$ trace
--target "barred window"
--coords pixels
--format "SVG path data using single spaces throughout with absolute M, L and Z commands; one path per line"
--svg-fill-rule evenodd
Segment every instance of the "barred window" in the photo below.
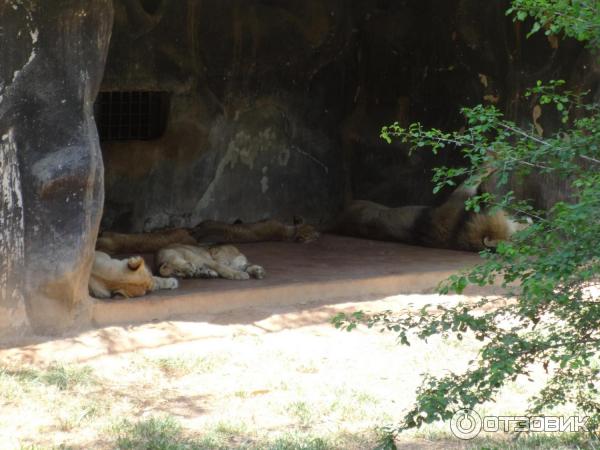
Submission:
M 106 92 L 100 92 L 95 104 L 95 116 L 101 141 L 144 140 L 150 140 L 159 138 L 163 135 L 166 128 L 168 111 L 169 97 L 168 92 L 156 91 L 110 91 Z

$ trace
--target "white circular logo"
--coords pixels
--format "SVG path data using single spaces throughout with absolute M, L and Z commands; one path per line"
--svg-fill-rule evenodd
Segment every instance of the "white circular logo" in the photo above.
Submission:
M 458 438 L 464 440 L 470 440 L 476 437 L 480 432 L 482 428 L 482 420 L 478 413 L 469 409 L 461 409 L 454 414 L 450 423 L 450 427 L 453 434 Z

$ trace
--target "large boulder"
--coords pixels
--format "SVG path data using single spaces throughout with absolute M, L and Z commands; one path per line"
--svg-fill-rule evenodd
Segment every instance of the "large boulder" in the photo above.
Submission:
M 93 105 L 101 80 L 112 27 L 112 0 L 90 0 L 16 1 L 6 0 L 0 4 L 0 29 L 3 35 L 0 50 L 0 300 L 0 333 L 14 335 L 30 326 L 38 333 L 56 332 L 90 321 L 86 316 L 88 297 L 87 284 L 103 201 L 103 167 L 93 112 Z

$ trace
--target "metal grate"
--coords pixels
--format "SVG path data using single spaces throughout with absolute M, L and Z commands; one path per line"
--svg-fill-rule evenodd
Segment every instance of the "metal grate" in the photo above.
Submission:
M 147 91 L 112 91 L 99 93 L 95 106 L 95 116 L 101 141 L 130 140 L 150 140 L 159 138 L 163 135 L 166 128 L 169 96 L 167 92 Z

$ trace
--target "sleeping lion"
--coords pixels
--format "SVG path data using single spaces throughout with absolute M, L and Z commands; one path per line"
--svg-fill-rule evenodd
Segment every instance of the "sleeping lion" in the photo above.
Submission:
M 319 232 L 313 227 L 296 220 L 294 225 L 288 225 L 276 220 L 268 220 L 252 223 L 237 223 L 231 224 L 209 220 L 202 222 L 192 229 L 180 228 L 168 229 L 144 233 L 133 233 L 129 234 L 110 232 L 104 232 L 97 240 L 96 249 L 113 255 L 133 253 L 153 253 L 171 244 L 181 244 L 194 245 L 200 242 L 225 243 L 234 243 L 272 241 L 290 241 L 302 243 L 309 243 L 319 238 Z
M 113 255 L 124 254 L 153 253 L 162 248 L 174 243 L 189 244 L 196 244 L 196 240 L 191 236 L 188 230 L 181 228 L 176 228 L 144 233 L 133 233 L 129 234 L 112 232 L 105 232 L 97 239 L 96 246 L 96 250 L 102 251 Z
M 252 223 L 238 223 L 230 224 L 223 222 L 208 220 L 200 223 L 190 230 L 191 235 L 199 242 L 217 242 L 236 243 L 270 241 L 289 241 L 301 243 L 309 243 L 317 240 L 320 236 L 319 232 L 312 226 L 304 223 L 303 219 L 299 218 L 294 218 L 294 225 L 288 225 L 276 220 L 270 219 Z
M 232 280 L 246 280 L 250 278 L 263 279 L 266 273 L 263 267 L 249 263 L 248 259 L 235 247 L 231 245 L 221 245 L 205 247 L 181 244 L 173 244 L 158 251 L 156 255 L 156 261 L 160 275 L 167 277 L 172 276 L 183 278 L 216 278 L 220 277 Z
M 164 278 L 153 276 L 151 272 L 146 266 L 142 257 L 136 256 L 121 260 L 112 258 L 104 252 L 96 251 L 93 265 L 88 285 L 90 294 L 97 298 L 110 298 L 116 295 L 120 295 L 126 298 L 142 296 L 149 292 L 161 289 L 174 289 L 178 287 L 178 281 L 174 278 Z
M 469 251 L 480 251 L 498 246 L 498 242 L 509 239 L 511 235 L 527 226 L 511 218 L 503 211 L 498 211 L 492 214 L 474 212 L 465 210 L 465 201 L 474 194 L 476 189 L 466 188 L 462 186 L 456 189 L 447 201 L 438 207 L 422 206 L 408 206 L 392 208 L 368 201 L 360 200 L 354 202 L 341 214 L 334 231 L 348 235 L 373 239 L 394 241 L 430 247 Z

